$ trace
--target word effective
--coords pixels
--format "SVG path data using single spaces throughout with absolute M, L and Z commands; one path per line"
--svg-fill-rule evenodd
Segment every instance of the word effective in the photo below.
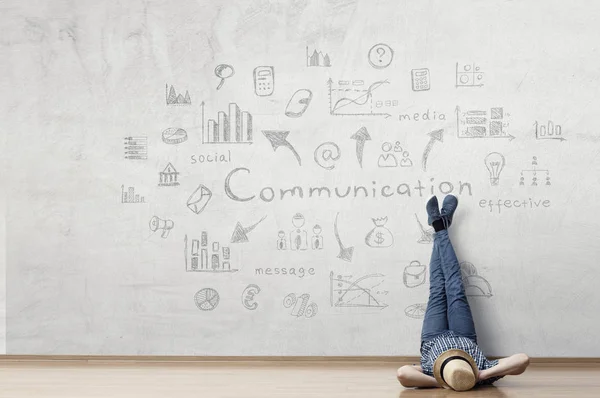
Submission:
M 550 207 L 551 203 L 550 200 L 532 200 L 530 197 L 529 200 L 508 200 L 498 199 L 495 203 L 491 200 L 487 200 L 483 199 L 479 201 L 479 206 L 482 208 L 489 207 L 489 211 L 492 213 L 495 206 L 497 209 L 498 213 L 501 213 L 501 209 L 518 208 L 530 209 L 534 209 L 540 207 Z
M 360 185 L 347 185 L 343 187 L 313 186 L 306 187 L 296 186 L 286 189 L 279 189 L 279 199 L 282 200 L 288 197 L 297 197 L 304 200 L 306 193 L 309 199 L 316 195 L 320 198 L 329 199 L 337 197 L 341 199 L 346 198 L 376 198 L 379 196 L 386 198 L 396 195 L 411 197 L 413 190 L 418 191 L 419 197 L 436 194 L 436 186 L 433 184 L 434 178 L 430 178 L 430 183 L 429 190 L 422 184 L 421 180 L 417 180 L 417 185 L 412 187 L 406 183 L 400 183 L 393 187 L 389 185 L 385 185 L 379 188 L 377 181 L 373 181 L 369 191 L 367 187 Z M 256 198 L 256 194 L 252 194 L 248 196 L 244 196 L 238 191 L 234 192 L 231 186 L 232 177 L 239 172 L 243 171 L 250 175 L 250 170 L 246 168 L 236 168 L 229 173 L 225 180 L 224 187 L 226 195 L 231 199 L 235 201 L 242 202 L 250 201 Z M 268 186 L 262 188 L 258 193 L 261 200 L 265 202 L 272 202 L 276 197 L 276 190 Z M 437 193 L 446 194 L 454 193 L 455 189 L 454 184 L 448 181 L 444 181 L 437 184 Z M 465 195 L 472 196 L 472 188 L 470 183 L 459 181 L 457 194 L 461 196 L 466 189 Z

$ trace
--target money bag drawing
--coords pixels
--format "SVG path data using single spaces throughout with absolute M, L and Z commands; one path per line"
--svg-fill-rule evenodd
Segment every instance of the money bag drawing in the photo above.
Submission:
M 376 248 L 381 248 L 390 247 L 394 241 L 393 236 L 390 230 L 385 227 L 385 225 L 388 221 L 388 217 L 384 217 L 380 218 L 371 218 L 375 226 L 367 235 L 365 239 L 366 244 L 371 247 Z

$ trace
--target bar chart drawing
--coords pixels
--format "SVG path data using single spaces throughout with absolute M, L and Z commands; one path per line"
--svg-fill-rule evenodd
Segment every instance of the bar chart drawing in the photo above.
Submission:
M 126 203 L 145 203 L 145 197 L 135 193 L 135 188 L 133 187 L 128 187 L 126 191 L 124 184 L 120 187 L 122 188 L 121 199 L 121 203 L 125 204 Z
M 202 144 L 252 144 L 253 140 L 253 131 L 252 114 L 246 111 L 242 111 L 236 103 L 230 103 L 228 112 L 223 111 L 219 111 L 216 119 L 209 119 L 206 126 L 204 119 L 205 104 L 203 101 L 201 105 L 202 117 Z
M 461 111 L 461 109 L 458 105 L 455 110 L 456 116 L 457 134 L 458 138 L 507 138 L 510 140 L 516 138 L 505 131 L 509 124 L 506 119 L 510 115 L 504 112 L 504 107 L 493 107 L 489 109 Z
M 537 121 L 534 123 L 535 129 L 536 140 L 559 140 L 563 141 L 567 140 L 562 136 L 562 125 L 555 124 L 551 121 L 548 121 L 547 125 L 539 125 Z
M 232 269 L 230 261 L 231 253 L 229 247 L 221 246 L 219 242 L 209 242 L 207 231 L 202 231 L 200 239 L 191 239 L 190 243 L 186 233 L 184 237 L 184 254 L 185 258 L 186 272 L 205 272 L 216 273 L 237 272 L 239 269 Z
M 147 160 L 147 151 L 148 145 L 146 136 L 142 137 L 124 137 L 124 155 L 125 159 L 134 160 Z

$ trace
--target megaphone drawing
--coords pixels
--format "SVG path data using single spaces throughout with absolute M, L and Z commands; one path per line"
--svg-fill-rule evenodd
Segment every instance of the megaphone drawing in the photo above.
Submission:
M 150 221 L 149 225 L 152 232 L 156 232 L 158 229 L 162 229 L 162 232 L 161 237 L 163 238 L 167 238 L 171 229 L 174 227 L 174 222 L 171 220 L 163 220 L 156 216 L 153 216 Z

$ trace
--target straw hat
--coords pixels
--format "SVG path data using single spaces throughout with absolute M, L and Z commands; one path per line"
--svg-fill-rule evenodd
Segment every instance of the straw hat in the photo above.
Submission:
M 477 380 L 478 368 L 473 358 L 465 351 L 458 349 L 451 349 L 441 354 L 435 361 L 433 369 L 434 377 L 442 387 L 459 391 L 465 391 L 473 388 Z

